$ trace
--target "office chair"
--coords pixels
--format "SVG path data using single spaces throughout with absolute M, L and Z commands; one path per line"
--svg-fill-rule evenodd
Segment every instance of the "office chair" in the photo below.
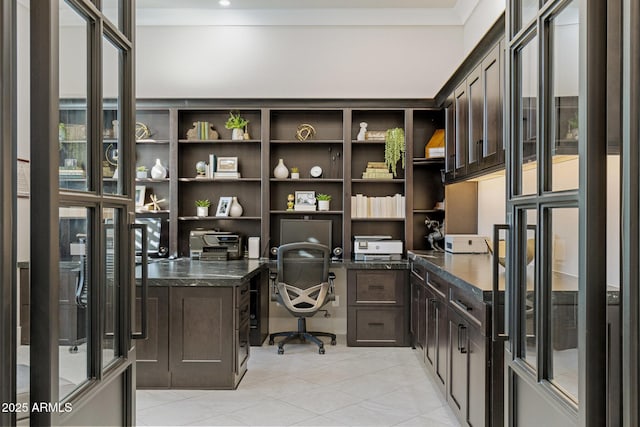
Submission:
M 275 337 L 285 337 L 278 344 L 278 354 L 284 354 L 284 345 L 297 338 L 303 342 L 311 341 L 318 345 L 319 354 L 325 354 L 324 343 L 318 337 L 331 337 L 331 345 L 336 345 L 336 334 L 321 332 L 309 332 L 306 328 L 306 318 L 312 316 L 323 307 L 326 303 L 335 299 L 334 280 L 336 274 L 329 272 L 330 252 L 328 247 L 320 244 L 303 242 L 282 245 L 278 248 L 277 261 L 277 273 L 271 273 L 272 288 L 271 299 L 279 302 L 294 316 L 298 318 L 298 330 L 270 334 L 269 344 L 273 346 Z

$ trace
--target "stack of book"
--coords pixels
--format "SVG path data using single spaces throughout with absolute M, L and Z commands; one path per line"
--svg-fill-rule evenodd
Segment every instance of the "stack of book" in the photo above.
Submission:
M 357 194 L 351 197 L 351 216 L 354 218 L 404 218 L 406 214 L 405 203 L 405 196 L 398 194 L 392 196 L 370 197 L 361 194 Z
M 238 172 L 214 172 L 213 174 L 213 178 L 216 179 L 237 179 L 241 178 L 241 174 Z
M 85 177 L 85 172 L 83 169 L 79 168 L 72 169 L 61 167 L 59 167 L 59 177 L 63 179 L 81 179 Z
M 216 138 L 212 138 L 213 136 L 214 135 L 210 135 L 210 130 L 212 126 L 213 125 L 209 122 L 205 121 L 197 121 L 199 122 L 195 122 L 196 128 L 196 134 L 198 135 L 198 139 L 203 140 L 213 139 L 217 139 L 217 131 L 216 134 Z
M 388 168 L 384 162 L 368 162 L 365 172 L 363 172 L 362 177 L 364 179 L 393 179 L 393 176 L 391 172 L 389 172 Z

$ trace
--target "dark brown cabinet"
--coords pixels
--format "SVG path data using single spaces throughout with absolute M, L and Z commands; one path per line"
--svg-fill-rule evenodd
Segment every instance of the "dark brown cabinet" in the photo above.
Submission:
M 136 375 L 138 387 L 159 388 L 165 388 L 170 386 L 169 364 L 169 287 L 151 286 L 148 291 L 147 308 L 147 339 L 136 341 Z M 141 330 L 141 306 L 140 289 L 138 288 L 136 302 L 136 330 Z
M 137 341 L 137 387 L 142 388 L 179 388 L 234 389 L 246 371 L 249 354 L 250 308 L 250 286 L 248 282 L 236 287 L 228 286 L 175 287 L 150 286 L 147 310 L 148 320 L 148 339 Z
M 406 290 L 407 286 L 407 270 L 361 270 L 349 269 L 348 273 L 347 290 L 348 308 L 347 329 L 347 345 L 352 346 L 408 346 L 409 317 L 408 302 L 404 300 L 410 295 Z
M 499 41 L 458 85 L 453 94 L 445 100 L 446 148 L 445 182 L 451 182 L 475 176 L 504 163 L 503 112 L 503 96 L 504 78 L 503 43 Z
M 413 334 L 424 334 L 424 346 L 418 346 L 419 338 L 414 335 L 414 347 L 423 353 L 425 365 L 461 423 L 471 426 L 503 426 L 503 360 L 504 350 L 502 342 L 492 342 L 490 335 L 490 306 L 469 289 L 449 280 L 423 263 L 412 260 L 411 265 L 412 311 L 411 316 Z M 421 298 L 425 304 L 420 304 Z

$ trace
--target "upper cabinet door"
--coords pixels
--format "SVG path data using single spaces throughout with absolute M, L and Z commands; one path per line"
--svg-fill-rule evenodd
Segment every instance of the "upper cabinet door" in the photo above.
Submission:
M 471 173 L 477 171 L 480 167 L 480 148 L 483 142 L 484 100 L 481 66 L 477 66 L 467 78 L 467 91 L 469 102 L 469 127 L 468 131 L 467 162 L 467 173 Z
M 455 114 L 455 96 L 452 92 L 445 102 L 445 117 L 446 139 L 445 178 L 446 182 L 455 179 L 456 161 Z
M 481 66 L 483 86 L 484 104 L 484 110 L 483 137 L 480 152 L 481 160 L 480 158 L 481 167 L 488 167 L 498 164 L 503 161 L 504 156 L 503 139 L 503 121 L 502 117 L 503 113 L 502 90 L 503 84 L 502 79 L 501 44 L 497 44 L 482 62 Z
M 468 140 L 469 136 L 468 129 L 468 97 L 466 80 L 458 86 L 454 93 L 455 99 L 454 105 L 455 111 L 455 146 L 456 150 L 455 171 L 456 176 L 460 176 L 466 174 Z

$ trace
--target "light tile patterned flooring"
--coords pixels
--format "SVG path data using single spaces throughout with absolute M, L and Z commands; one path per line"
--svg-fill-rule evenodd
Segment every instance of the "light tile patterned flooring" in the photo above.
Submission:
M 444 427 L 460 425 L 425 370 L 417 351 L 410 348 L 359 348 L 346 346 L 343 337 L 339 337 L 337 346 L 326 345 L 326 355 L 319 355 L 315 346 L 308 344 L 293 344 L 285 346 L 285 355 L 278 355 L 275 346 L 252 347 L 248 370 L 236 391 L 168 390 L 137 390 L 137 424 L 144 426 L 178 425 L 223 426 L 415 426 Z

